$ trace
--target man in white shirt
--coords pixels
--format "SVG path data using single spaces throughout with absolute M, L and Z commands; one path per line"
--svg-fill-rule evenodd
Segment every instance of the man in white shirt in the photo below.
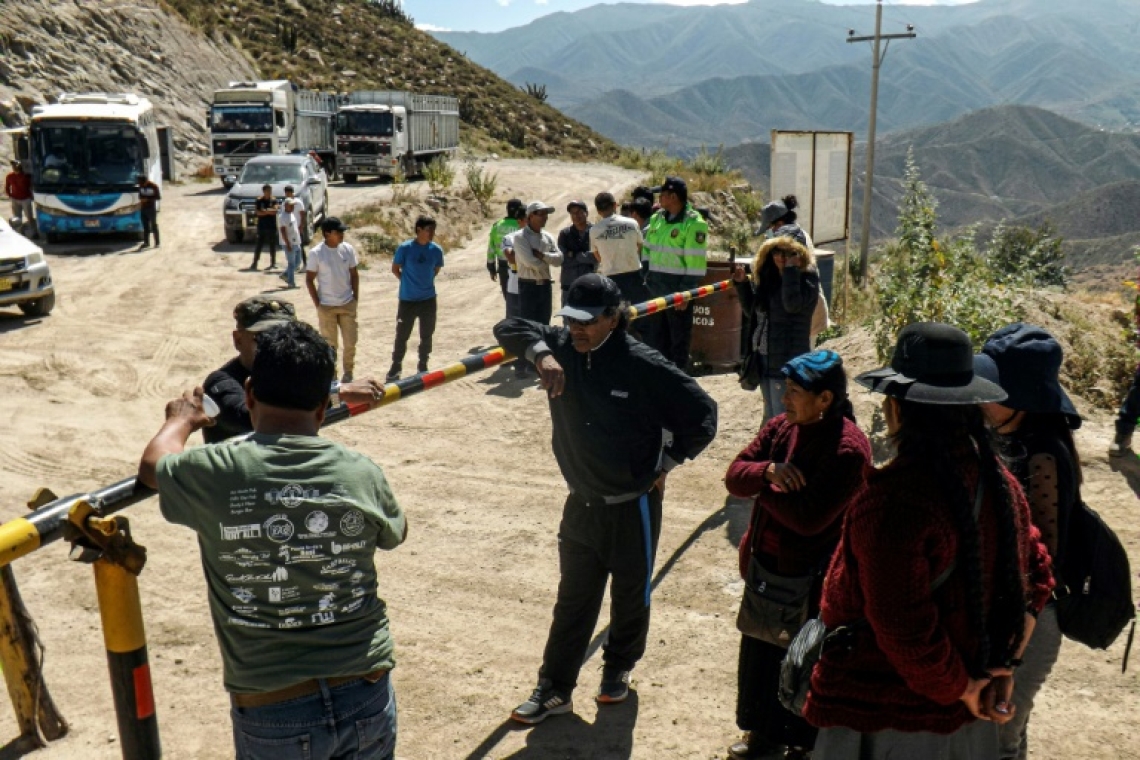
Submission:
M 644 275 L 642 271 L 642 244 L 643 238 L 640 227 L 635 220 L 617 213 L 616 199 L 610 192 L 598 193 L 595 199 L 595 207 L 600 217 L 590 230 L 590 240 L 592 251 L 599 264 L 599 272 L 613 280 L 618 285 L 624 299 L 633 305 L 649 300 L 649 292 L 644 283 Z
M 295 199 L 287 196 L 278 213 L 277 222 L 281 245 L 285 255 L 287 266 L 285 272 L 278 276 L 287 283 L 287 289 L 296 289 L 295 273 L 301 265 L 302 253 L 302 243 Z
M 555 238 L 544 230 L 550 213 L 555 208 L 541 201 L 534 201 L 527 206 L 525 227 L 510 235 L 519 284 L 519 317 L 548 325 L 552 314 L 552 277 L 550 267 L 561 267 L 563 259 Z
M 339 352 L 338 331 L 344 341 L 342 382 L 352 382 L 357 338 L 357 311 L 359 291 L 358 258 L 352 246 L 344 242 L 344 233 L 349 229 L 337 217 L 328 217 L 322 221 L 321 226 L 324 242 L 310 250 L 306 271 L 306 286 L 318 313 L 320 334 Z
M 289 185 L 284 188 L 285 198 L 294 202 L 294 214 L 297 220 L 298 229 L 302 231 L 306 229 L 307 215 L 307 210 L 305 205 L 301 198 L 295 196 L 295 190 L 293 186 Z M 303 245 L 301 251 L 301 263 L 298 268 L 299 269 L 307 264 L 307 258 Z

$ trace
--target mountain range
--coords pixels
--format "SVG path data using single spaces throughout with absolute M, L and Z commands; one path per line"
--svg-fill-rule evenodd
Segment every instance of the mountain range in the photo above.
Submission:
M 545 83 L 551 103 L 619 143 L 682 150 L 698 146 L 767 140 L 771 129 L 841 129 L 862 133 L 867 127 L 871 68 L 869 46 L 843 44 L 848 28 L 863 34 L 873 31 L 873 6 L 833 6 L 810 0 L 753 0 L 745 4 L 701 7 L 619 4 L 548 15 L 525 26 L 493 34 L 438 32 L 436 36 L 514 83 Z M 1140 3 L 1123 0 L 1086 0 L 1079 8 L 1061 0 L 984 0 L 961 6 L 887 6 L 883 32 L 902 32 L 906 23 L 915 23 L 919 38 L 894 42 L 885 58 L 880 82 L 879 127 L 883 133 L 941 122 L 978 109 L 1012 103 L 1041 106 L 1095 126 L 1119 130 L 1140 129 Z
M 877 141 L 872 228 L 872 240 L 892 237 L 897 223 L 897 209 L 902 192 L 908 151 L 912 150 L 923 179 L 938 202 L 939 225 L 946 232 L 961 231 L 970 225 L 979 224 L 984 236 L 997 222 L 1034 227 L 1049 222 L 1066 241 L 1066 253 L 1081 269 L 1092 264 L 1117 264 L 1131 260 L 1130 248 L 1140 240 L 1140 148 L 1140 135 L 1105 132 L 1036 107 L 1002 106 L 974 112 L 944 124 L 895 133 Z M 754 186 L 766 191 L 769 181 L 769 145 L 756 143 L 725 149 L 726 164 L 741 171 Z M 853 237 L 858 237 L 866 155 L 860 145 L 852 162 L 855 173 Z

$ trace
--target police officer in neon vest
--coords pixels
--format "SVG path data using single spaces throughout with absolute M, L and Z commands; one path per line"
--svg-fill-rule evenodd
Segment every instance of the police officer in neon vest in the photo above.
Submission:
M 708 225 L 703 217 L 688 201 L 687 185 L 682 178 L 668 177 L 658 190 L 661 209 L 651 217 L 645 234 L 643 251 L 648 263 L 646 285 L 652 297 L 659 297 L 697 287 L 706 272 Z M 659 351 L 683 371 L 688 371 L 689 351 L 694 314 L 686 303 L 676 307 L 642 320 L 639 326 L 644 341 Z

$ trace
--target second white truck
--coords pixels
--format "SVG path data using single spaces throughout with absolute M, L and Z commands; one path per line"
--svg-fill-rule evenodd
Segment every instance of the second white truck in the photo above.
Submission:
M 453 156 L 459 145 L 459 105 L 457 97 L 417 94 L 401 91 L 356 91 L 340 97 L 336 118 L 336 163 L 338 171 L 347 183 L 353 183 L 361 176 L 392 176 L 401 172 L 405 177 L 417 176 L 432 159 L 440 155 Z

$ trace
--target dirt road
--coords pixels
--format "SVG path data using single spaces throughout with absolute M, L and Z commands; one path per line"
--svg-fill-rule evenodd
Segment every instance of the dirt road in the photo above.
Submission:
M 626 704 L 598 711 L 590 697 L 601 669 L 596 653 L 584 667 L 576 714 L 555 718 L 530 731 L 512 730 L 505 721 L 510 709 L 528 696 L 540 661 L 557 579 L 555 531 L 566 490 L 550 453 L 546 400 L 536 386 L 499 371 L 464 379 L 327 430 L 327 435 L 369 454 L 383 466 L 411 521 L 410 539 L 398 551 L 377 555 L 381 592 L 388 602 L 399 663 L 394 675 L 400 711 L 399 757 L 409 760 L 497 758 L 718 758 L 737 733 L 733 724 L 738 636 L 732 623 L 740 593 L 735 550 L 747 513 L 724 505 L 722 472 L 759 426 L 759 396 L 743 393 L 729 375 L 701 380 L 721 404 L 721 433 L 704 455 L 669 478 L 649 651 L 634 675 L 635 693 Z M 81 246 L 107 255 L 51 255 L 60 297 L 56 312 L 44 320 L 25 320 L 14 311 L 0 313 L 0 516 L 11 520 L 38 486 L 50 486 L 59 494 L 85 491 L 131 474 L 146 441 L 160 423 L 164 403 L 229 359 L 232 305 L 250 295 L 278 290 L 272 275 L 244 272 L 251 248 L 221 245 L 220 193 L 208 185 L 169 187 L 162 217 L 163 248 L 134 254 L 114 245 Z M 232 757 L 226 698 L 193 535 L 161 521 L 153 499 L 127 512 L 150 560 L 140 580 L 165 757 L 176 760 Z M 72 728 L 70 736 L 34 757 L 102 760 L 120 757 L 90 568 L 67 562 L 66 547 L 58 543 L 16 563 L 16 574 L 47 648 L 46 681 Z M 1121 643 L 1105 654 L 1067 645 L 1032 724 L 1035 758 L 1140 758 L 1140 743 L 1132 734 L 1140 712 L 1137 670 L 1119 675 Z M 487 278 L 483 255 L 487 226 L 461 250 L 450 250 L 441 280 L 435 366 L 494 343 L 489 329 L 503 311 L 498 286 Z M 638 177 L 609 166 L 499 161 L 500 197 L 541 198 L 560 208 L 550 226 L 564 225 L 566 200 L 629 187 Z M 1085 497 L 1121 529 L 1138 558 L 1135 514 L 1140 472 L 1113 473 L 1103 456 L 1111 429 L 1105 415 L 1093 415 L 1078 439 L 1087 460 Z M 396 281 L 383 266 L 363 272 L 358 374 L 385 372 L 394 332 Z M 387 196 L 386 186 L 333 186 L 330 195 L 334 212 Z M 871 364 L 870 342 L 857 335 L 839 342 L 853 369 Z M 16 736 L 11 712 L 0 704 L 0 742 Z M 315 323 L 315 311 L 301 291 L 292 291 L 300 317 Z M 859 392 L 860 421 L 870 424 L 873 398 Z

